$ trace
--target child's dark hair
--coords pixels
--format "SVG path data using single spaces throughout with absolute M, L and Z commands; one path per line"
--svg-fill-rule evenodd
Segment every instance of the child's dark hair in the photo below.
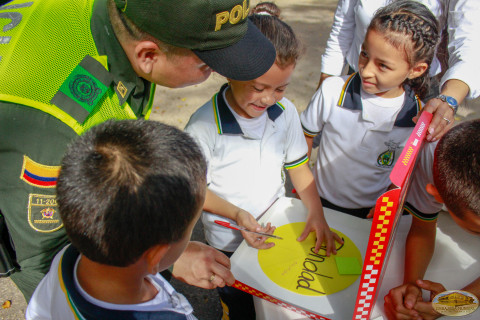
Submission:
M 454 214 L 460 218 L 464 215 L 465 210 L 469 210 L 480 217 L 480 119 L 460 123 L 448 131 L 440 140 L 435 150 L 435 155 L 433 168 L 434 184 L 448 209 Z
M 282 68 L 296 63 L 297 61 L 305 51 L 304 47 L 300 41 L 296 36 L 292 28 L 280 19 L 280 15 L 281 11 L 276 4 L 269 2 L 262 2 L 257 4 L 254 8 L 250 10 L 250 14 L 249 18 L 273 44 L 276 50 L 277 57 L 275 62 Z
M 155 121 L 135 120 L 127 120 L 117 121 L 111 120 L 92 128 L 70 145 L 62 161 L 62 166 L 57 185 L 57 197 L 60 213 L 67 234 L 73 245 L 88 258 L 99 263 L 113 266 L 124 267 L 136 262 L 146 250 L 156 245 L 174 243 L 183 237 L 189 225 L 203 205 L 206 187 L 206 164 L 202 153 L 194 141 L 188 134 L 170 126 Z
M 377 11 L 372 19 L 367 31 L 374 30 L 384 35 L 385 39 L 392 45 L 397 48 L 403 48 L 410 66 L 414 66 L 417 62 L 424 62 L 428 64 L 428 68 L 421 76 L 414 79 L 407 79 L 406 82 L 415 92 L 420 98 L 424 98 L 429 90 L 430 84 L 429 69 L 435 54 L 436 47 L 440 39 L 440 35 L 438 21 L 429 9 L 422 4 L 415 1 L 403 0 L 393 1 L 393 2 Z

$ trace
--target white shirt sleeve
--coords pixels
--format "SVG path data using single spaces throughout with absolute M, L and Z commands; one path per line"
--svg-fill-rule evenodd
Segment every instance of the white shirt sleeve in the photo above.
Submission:
M 57 301 L 58 297 L 58 267 L 62 256 L 67 247 L 66 246 L 58 253 L 53 260 L 49 271 L 41 281 L 35 290 L 28 304 L 25 316 L 27 320 L 49 320 L 53 319 L 52 311 L 56 308 L 60 308 L 67 302 L 61 301 Z M 71 314 L 65 314 L 64 319 L 70 319 L 72 318 Z
M 480 71 L 480 65 L 478 61 L 478 52 L 480 49 L 480 37 L 478 33 L 480 32 L 480 6 L 477 1 L 465 0 L 450 0 L 447 16 L 447 23 L 449 38 L 448 44 L 449 60 L 448 64 L 449 68 L 443 76 L 440 85 L 441 87 L 448 79 L 457 79 L 463 81 L 469 86 L 470 90 L 467 97 L 473 99 L 480 96 L 480 79 L 478 75 Z
M 288 131 L 286 143 L 286 153 L 285 162 L 287 163 L 298 160 L 303 157 L 307 155 L 308 147 L 304 136 L 299 117 L 298 112 L 295 106 L 288 99 L 284 98 L 281 102 L 285 105 L 285 109 L 287 121 Z
M 27 320 L 51 320 L 52 316 L 49 309 L 52 304 L 51 297 L 52 297 L 53 277 L 51 273 L 48 273 L 41 281 L 36 289 L 34 294 L 29 302 L 27 307 L 25 316 Z
M 316 91 L 305 110 L 301 113 L 300 118 L 303 129 L 305 134 L 311 136 L 318 135 L 322 130 L 325 123 L 327 122 L 331 112 L 335 105 L 335 99 L 338 99 L 335 93 L 340 92 L 345 82 L 345 77 L 328 77 L 322 84 L 320 88 Z
M 339 0 L 334 17 L 334 21 L 332 27 L 326 46 L 325 52 L 322 56 L 321 68 L 321 72 L 330 75 L 340 75 L 344 67 L 346 55 L 352 45 L 353 40 L 355 33 L 355 11 L 354 9 L 358 0 Z
M 425 144 L 420 152 L 418 156 L 417 163 L 411 177 L 412 181 L 405 200 L 412 205 L 417 210 L 425 214 L 432 214 L 436 213 L 442 209 L 443 205 L 435 200 L 433 196 L 426 191 L 427 184 L 433 184 L 433 172 L 432 172 L 434 157 L 434 153 L 437 143 L 438 142 L 433 142 L 429 143 L 425 142 Z

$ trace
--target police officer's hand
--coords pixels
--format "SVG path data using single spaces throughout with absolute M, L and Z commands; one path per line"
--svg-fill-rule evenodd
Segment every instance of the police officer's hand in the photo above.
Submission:
M 236 281 L 230 270 L 230 261 L 228 257 L 214 248 L 200 242 L 194 241 L 190 241 L 185 250 L 175 263 L 172 274 L 176 278 L 188 284 L 207 289 L 212 289 L 218 287 L 222 287 L 226 285 L 231 285 Z

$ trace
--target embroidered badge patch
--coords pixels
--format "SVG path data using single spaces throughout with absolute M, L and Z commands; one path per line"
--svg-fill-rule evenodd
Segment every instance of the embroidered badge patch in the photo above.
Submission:
M 36 231 L 46 233 L 55 231 L 63 227 L 63 224 L 60 218 L 58 211 L 57 203 L 55 195 L 34 194 L 29 194 L 28 209 L 28 221 L 30 226 Z
M 22 169 L 20 179 L 24 181 L 33 186 L 43 188 L 55 188 L 60 169 L 60 166 L 49 166 L 37 163 L 28 157 L 29 156 L 24 155 Z
M 384 143 L 387 147 L 387 150 L 379 155 L 377 159 L 377 166 L 382 167 L 390 167 L 392 166 L 395 159 L 395 150 L 399 148 L 399 143 L 397 143 L 392 140 L 389 141 Z
M 84 75 L 76 75 L 69 84 L 70 91 L 75 98 L 80 101 L 84 102 L 90 106 L 93 106 L 95 101 L 96 101 L 98 96 L 102 91 L 98 86 L 92 77 Z
M 116 88 L 119 93 L 120 94 L 122 98 L 126 98 L 125 97 L 128 91 L 128 89 L 120 80 Z
M 81 66 L 79 64 L 69 76 L 60 88 L 61 92 L 83 107 L 87 111 L 90 113 L 98 103 L 108 89 L 108 87 L 101 82 L 88 71 Z

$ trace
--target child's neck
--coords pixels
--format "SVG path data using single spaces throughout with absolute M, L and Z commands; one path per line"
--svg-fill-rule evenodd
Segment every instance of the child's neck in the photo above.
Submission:
M 145 302 L 153 299 L 158 294 L 157 290 L 146 277 L 148 273 L 142 264 L 141 260 L 127 267 L 115 267 L 97 263 L 81 255 L 77 270 L 77 276 L 80 286 L 92 297 L 105 302 L 117 304 L 136 304 Z
M 384 98 L 389 99 L 396 98 L 402 95 L 405 91 L 403 85 L 402 85 L 397 88 L 389 90 L 384 92 L 377 93 L 374 95 Z

